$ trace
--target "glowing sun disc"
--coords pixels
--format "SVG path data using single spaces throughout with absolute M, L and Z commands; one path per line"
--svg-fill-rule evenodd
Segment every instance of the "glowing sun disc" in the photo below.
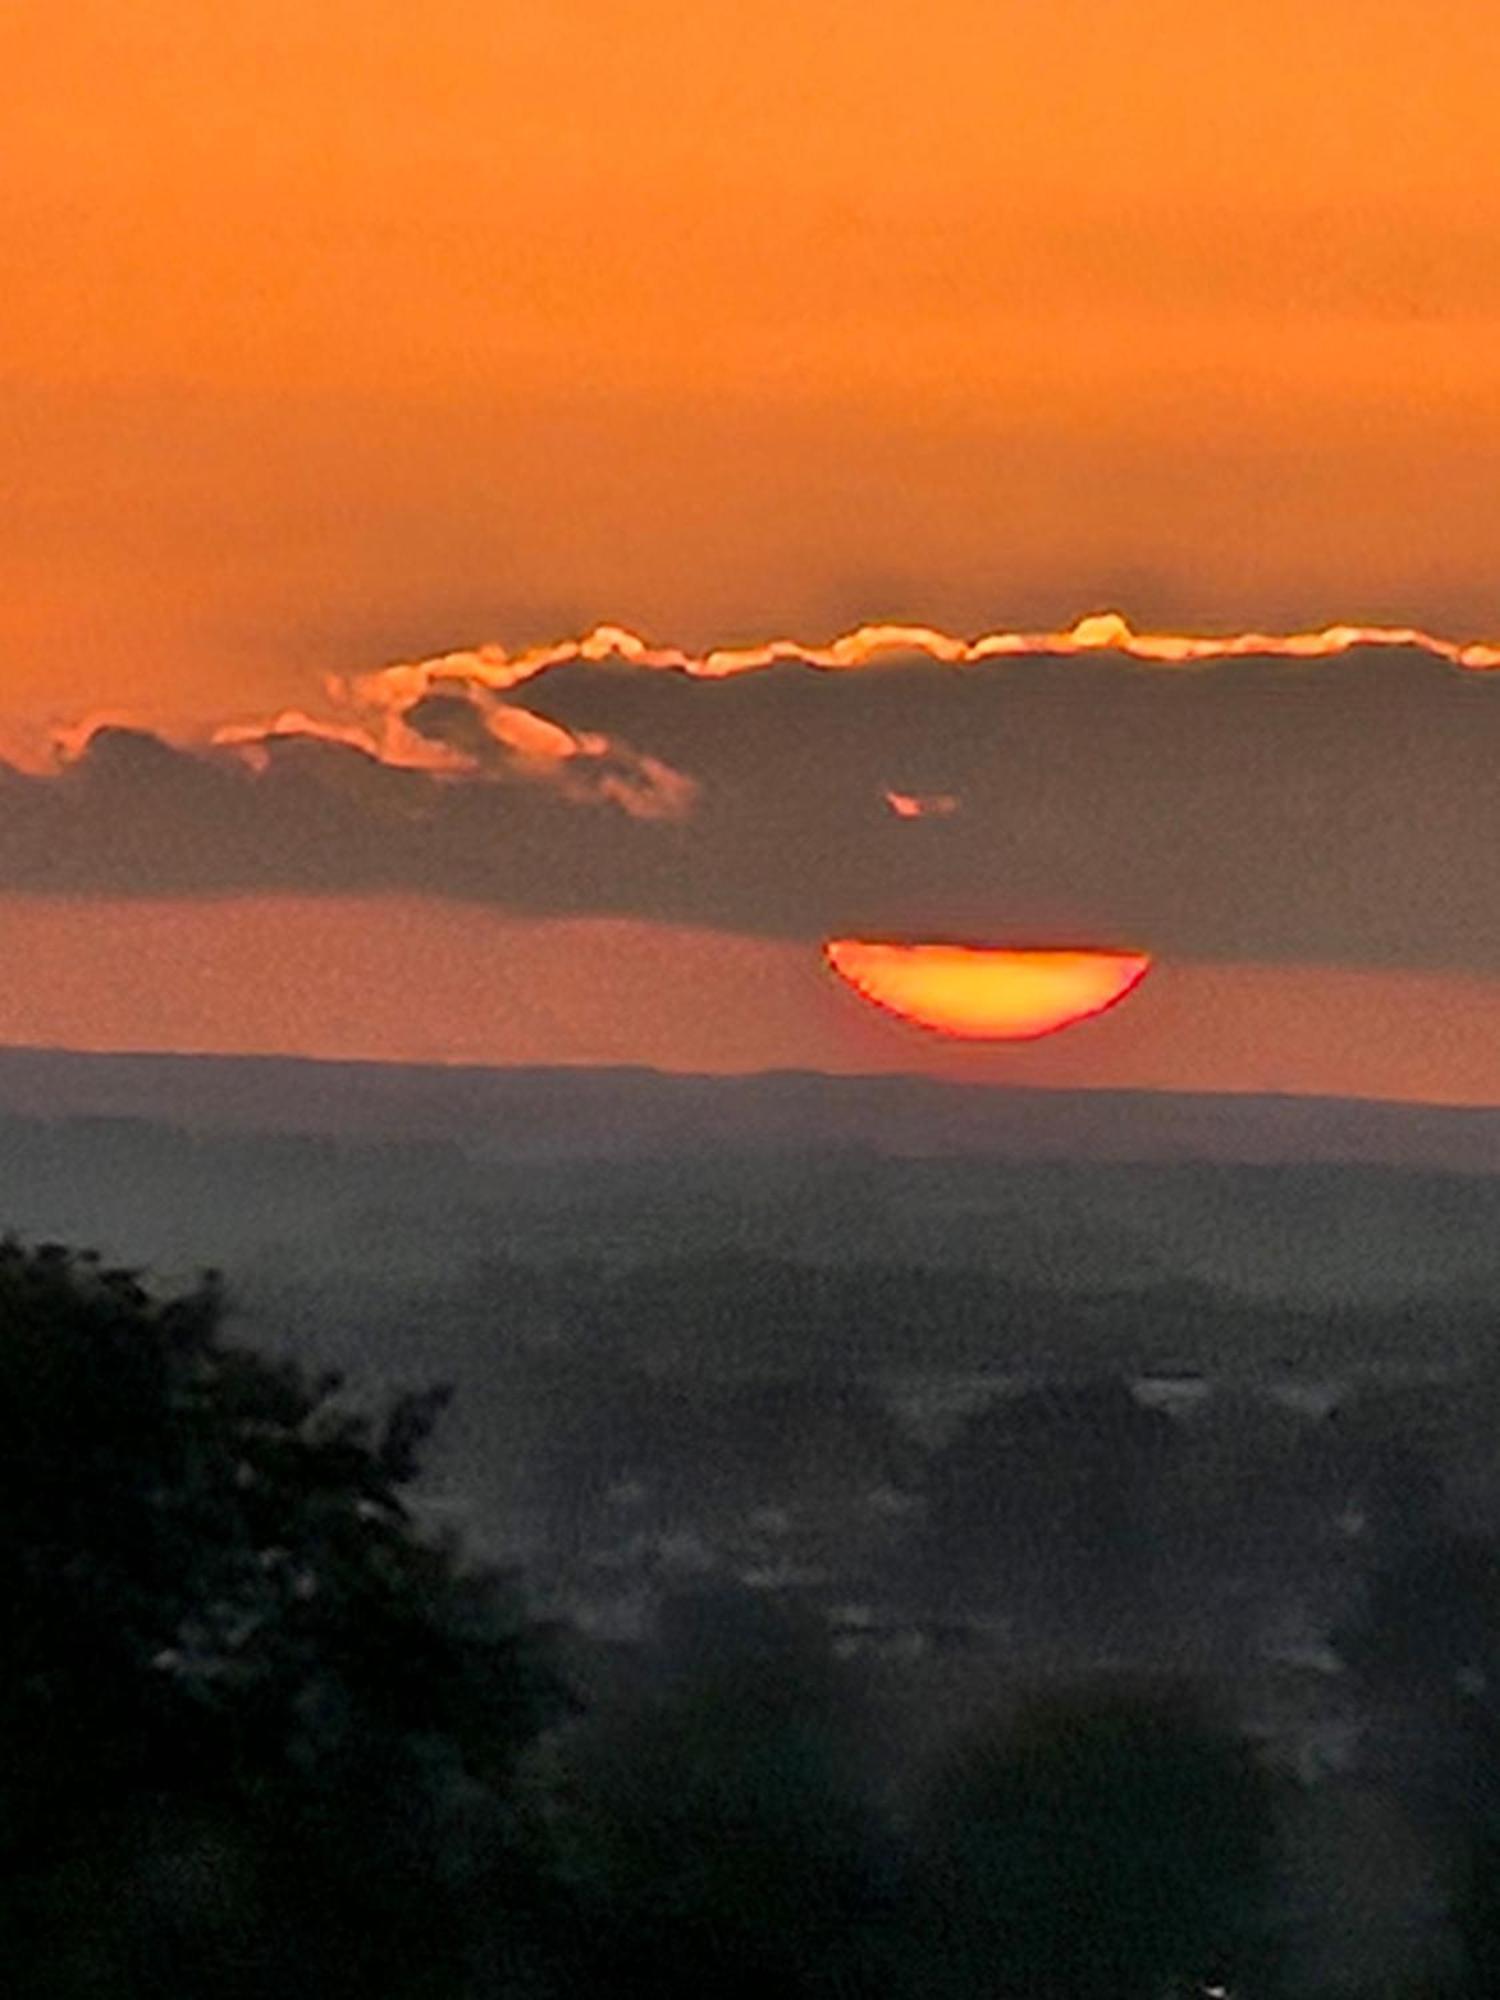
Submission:
M 1050 1034 L 1117 1004 L 1140 982 L 1152 963 L 1146 954 L 1103 950 L 991 948 L 944 943 L 901 943 L 832 938 L 822 947 L 827 965 L 865 999 L 911 1023 L 949 1036 L 979 1040 L 1027 1040 Z

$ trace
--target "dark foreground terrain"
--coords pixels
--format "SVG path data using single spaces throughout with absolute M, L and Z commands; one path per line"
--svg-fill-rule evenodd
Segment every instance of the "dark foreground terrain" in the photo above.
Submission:
M 1301 1131 L 1293 1160 L 1056 1159 L 789 1146 L 522 1159 L 492 1134 L 452 1139 L 16 1115 L 0 1123 L 0 1194 L 15 1228 L 150 1261 L 170 1275 L 147 1290 L 65 1257 L 13 1250 L 0 1273 L 10 1629 L 3 1689 L 5 1921 L 22 1993 L 655 1994 L 719 1987 L 859 1995 L 1478 1995 L 1500 1990 L 1500 1352 L 1500 1180 L 1333 1154 Z M 212 1262 L 227 1272 L 220 1292 L 169 1278 Z M 447 1382 L 447 1406 L 391 1396 Z

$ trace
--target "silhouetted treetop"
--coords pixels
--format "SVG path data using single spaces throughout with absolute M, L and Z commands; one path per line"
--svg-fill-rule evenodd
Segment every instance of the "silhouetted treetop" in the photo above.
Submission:
M 919 1871 L 957 1990 L 1069 1996 L 1069 2000 L 1156 2000 L 1175 1978 L 1213 1983 L 1265 1962 L 1273 1835 L 1271 1791 L 1243 1740 L 1184 1687 L 1108 1682 L 1074 1691 L 1058 1690 L 1026 1700 L 1008 1723 L 961 1744 L 937 1776 L 915 1825 Z
M 7 1620 L 0 1656 L 0 1872 L 11 1879 L 51 1867 L 147 1796 L 210 1811 L 318 1887 L 326 1907 L 347 1903 L 349 1938 L 377 1939 L 390 1912 L 493 1865 L 507 1833 L 509 1777 L 522 1750 L 569 1705 L 549 1649 L 507 1578 L 474 1569 L 417 1530 L 407 1496 L 444 1393 L 401 1396 L 379 1417 L 352 1407 L 338 1378 L 253 1352 L 226 1339 L 222 1289 L 212 1275 L 179 1296 L 159 1297 L 137 1274 L 58 1247 L 0 1243 L 0 1584 Z

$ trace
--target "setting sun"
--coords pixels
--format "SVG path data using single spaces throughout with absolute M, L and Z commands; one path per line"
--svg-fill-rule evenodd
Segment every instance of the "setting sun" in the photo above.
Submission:
M 1123 998 L 1143 978 L 1151 963 L 1147 955 L 1086 949 L 1002 949 L 938 943 L 900 943 L 837 939 L 826 942 L 823 953 L 830 967 L 865 999 L 916 1025 L 953 1037 L 1005 1041 L 1036 1039 L 1105 1010 Z

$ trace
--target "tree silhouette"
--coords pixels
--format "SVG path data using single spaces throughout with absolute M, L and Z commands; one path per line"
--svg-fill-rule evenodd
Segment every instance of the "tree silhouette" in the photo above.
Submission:
M 160 1299 L 134 1274 L 51 1245 L 36 1249 L 0 1244 L 0 1587 L 7 1613 L 0 1667 L 0 1907 L 10 1972 L 27 1992 L 177 1992 L 211 1979 L 224 1992 L 274 1991 L 293 1963 L 299 1992 L 425 1994 L 474 1946 L 473 1924 L 524 1870 L 509 1794 L 518 1757 L 567 1703 L 549 1646 L 507 1578 L 475 1570 L 418 1532 L 406 1495 L 443 1395 L 400 1397 L 380 1422 L 349 1406 L 340 1381 L 230 1344 L 218 1283 Z M 202 1922 L 193 1918 L 193 1867 L 212 1878 Z
M 1500 1547 L 1488 1536 L 1439 1530 L 1404 1550 L 1370 1576 L 1361 1604 L 1335 1638 L 1339 1649 L 1374 1710 L 1369 1759 L 1440 1842 L 1450 1862 L 1449 1909 L 1466 1958 L 1466 1993 L 1484 1997 L 1500 1994 Z
M 577 1886 L 581 1939 L 572 1991 L 694 1996 L 705 1992 L 890 1996 L 893 1863 L 866 1762 L 867 1730 L 855 1679 L 830 1657 L 823 1630 L 796 1612 L 738 1588 L 720 1586 L 682 1595 L 665 1605 L 657 1653 L 640 1694 L 583 1723 L 562 1751 L 553 1796 L 559 1840 Z
M 940 1773 L 917 1816 L 914 1834 L 918 1921 L 927 1924 L 933 1993 L 1045 1996 L 1051 2000 L 1157 2000 L 1176 1981 L 1233 1984 L 1247 1969 L 1265 1966 L 1273 1832 L 1270 1791 L 1243 1742 L 1183 1691 L 1106 1686 L 1079 1694 L 1049 1694 L 1026 1703 L 1007 1725 L 961 1747 Z
M 1124 1381 L 1108 1377 L 1076 1383 L 1051 1384 L 994 1401 L 970 1416 L 928 1469 L 929 1512 L 922 1542 L 926 1573 L 945 1610 L 997 1602 L 1028 1632 L 1068 1651 L 1087 1643 L 1107 1650 L 1152 1628 L 1156 1612 L 1152 1591 L 1173 1524 L 1171 1478 L 1177 1443 L 1171 1418 L 1136 1403 Z

